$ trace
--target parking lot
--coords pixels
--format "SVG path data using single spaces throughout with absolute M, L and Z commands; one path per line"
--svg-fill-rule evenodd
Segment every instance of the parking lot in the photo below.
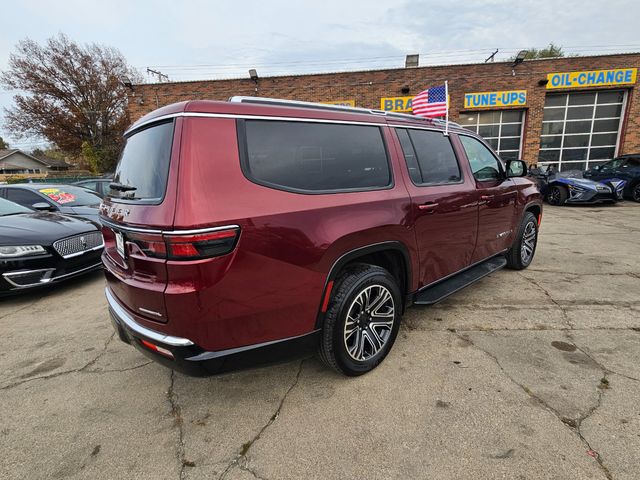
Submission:
M 116 337 L 107 316 L 101 272 L 53 289 L 3 300 L 0 304 L 0 478 L 134 478 L 321 479 L 454 478 L 638 478 L 640 458 L 640 205 L 627 202 L 613 207 L 546 207 L 536 259 L 530 268 L 521 272 L 502 270 L 431 308 L 412 308 L 407 312 L 398 340 L 386 361 L 372 373 L 355 379 L 337 375 L 312 358 L 276 366 L 205 379 L 184 377 L 152 362 Z

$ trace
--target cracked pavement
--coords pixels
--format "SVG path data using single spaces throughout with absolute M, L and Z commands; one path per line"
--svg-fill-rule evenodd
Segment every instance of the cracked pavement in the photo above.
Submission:
M 15 479 L 85 478 L 188 479 L 250 479 L 528 478 L 635 479 L 640 465 L 640 204 L 626 203 L 614 206 L 546 208 L 534 265 L 521 272 L 501 270 L 433 307 L 409 309 L 394 348 L 378 370 L 359 378 L 344 378 L 323 367 L 315 358 L 204 379 L 184 377 L 152 362 L 115 337 L 107 315 L 100 272 L 48 290 L 1 300 L 0 307 L 0 478 Z

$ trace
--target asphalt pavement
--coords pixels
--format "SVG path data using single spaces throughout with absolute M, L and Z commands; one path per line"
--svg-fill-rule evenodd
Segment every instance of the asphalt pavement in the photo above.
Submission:
M 0 301 L 0 479 L 203 479 L 498 479 L 638 479 L 640 467 L 640 204 L 628 202 L 614 206 L 545 208 L 537 254 L 531 267 L 521 272 L 501 270 L 433 307 L 409 309 L 392 352 L 378 369 L 360 378 L 345 378 L 327 369 L 316 358 L 204 379 L 186 377 L 153 363 L 116 337 L 107 316 L 101 272 L 50 289 Z

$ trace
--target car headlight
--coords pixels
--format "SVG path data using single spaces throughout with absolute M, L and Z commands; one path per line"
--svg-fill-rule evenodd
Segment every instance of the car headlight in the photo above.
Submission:
M 11 258 L 44 254 L 46 251 L 43 246 L 37 245 L 28 245 L 26 246 L 0 246 L 0 259 L 5 258 Z

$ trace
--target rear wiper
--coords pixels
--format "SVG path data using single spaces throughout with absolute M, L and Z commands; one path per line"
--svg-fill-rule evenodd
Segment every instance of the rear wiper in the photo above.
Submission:
M 113 182 L 109 184 L 109 188 L 116 190 L 124 192 L 129 191 L 133 191 L 137 189 L 137 187 L 132 186 L 119 183 L 115 182 Z

